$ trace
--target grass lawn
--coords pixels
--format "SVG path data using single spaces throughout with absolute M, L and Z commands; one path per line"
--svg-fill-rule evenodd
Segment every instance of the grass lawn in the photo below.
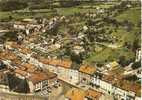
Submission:
M 135 7 L 137 8 L 132 8 L 125 11 L 123 13 L 116 17 L 116 18 L 118 21 L 122 21 L 127 20 L 135 24 L 138 24 L 136 23 L 140 22 L 141 18 L 141 11 L 140 7 Z
M 86 4 L 88 5 L 84 4 L 82 4 L 80 5 L 75 7 L 63 8 L 58 8 L 56 9 L 59 14 L 67 16 L 68 15 L 72 15 L 72 14 L 80 12 L 80 13 L 84 13 L 87 12 L 85 13 L 89 12 L 87 11 L 94 12 L 97 10 L 94 8 L 98 7 L 103 8 L 108 8 L 113 6 L 114 5 L 101 4 L 95 5 L 97 4 Z M 84 9 L 79 8 L 79 7 L 83 7 Z M 91 7 L 93 8 L 90 8 Z
M 117 61 L 120 56 L 125 56 L 127 60 L 128 59 L 133 58 L 135 57 L 135 53 L 134 53 L 131 51 L 125 48 L 115 49 L 108 48 L 104 48 L 103 50 L 99 52 L 95 52 L 91 53 L 91 55 L 85 60 L 90 63 L 92 62 L 96 62 L 103 63 L 106 61 L 112 61 L 116 60 Z
M 53 10 L 47 9 L 38 9 L 40 10 L 35 10 L 31 11 L 33 12 L 32 14 L 29 10 L 29 12 L 24 10 L 17 10 L 18 13 L 12 12 L 14 13 L 10 12 L 2 12 L 1 10 L 0 15 L 0 19 L 8 19 L 9 17 L 10 16 L 11 16 L 15 19 L 31 18 L 36 17 L 47 17 L 51 16 L 54 12 L 51 11 Z
M 66 16 L 71 15 L 75 13 L 80 13 L 78 12 L 83 13 L 90 11 L 95 11 L 95 9 L 81 9 L 77 7 L 71 7 L 67 8 L 58 8 L 56 9 L 58 14 Z
M 133 43 L 137 38 L 140 41 L 140 34 L 135 34 L 140 32 L 140 27 L 137 27 L 137 23 L 140 22 L 141 17 L 140 16 L 141 12 L 140 14 L 140 8 L 138 7 L 134 8 L 132 8 L 128 10 L 127 10 L 121 14 L 116 17 L 116 18 L 118 21 L 122 21 L 127 20 L 135 24 L 135 25 L 129 33 L 125 28 L 120 26 L 120 27 L 116 29 L 118 31 L 113 31 L 111 35 L 116 37 L 119 40 L 116 43 L 123 46 L 125 43 L 126 42 L 130 44 L 134 44 Z M 124 56 L 127 58 L 125 59 L 130 59 L 135 57 L 135 53 L 130 50 L 125 48 L 126 47 L 121 47 L 117 49 L 105 48 L 101 51 L 97 52 L 92 52 L 89 57 L 84 61 L 86 61 L 90 63 L 93 62 L 97 62 L 104 63 L 106 61 L 111 61 L 115 60 L 117 61 L 120 56 Z M 109 28 L 113 30 L 114 30 L 114 27 L 110 25 Z M 138 42 L 140 43 L 142 42 Z
M 75 7 L 61 8 L 54 8 L 56 9 L 58 14 L 68 16 L 68 15 L 72 15 L 72 14 L 80 12 L 80 13 L 84 13 L 89 11 L 93 12 L 97 11 L 93 8 L 98 7 L 103 8 L 108 8 L 114 5 L 112 4 L 107 5 L 109 4 L 97 4 L 99 5 L 93 4 L 82 4 L 80 5 Z M 27 10 L 17 10 L 17 11 L 22 13 L 23 12 L 23 14 L 16 14 L 9 12 L 0 12 L 0 19 L 3 19 L 9 17 L 7 16 L 12 16 L 16 19 L 25 18 L 27 18 L 35 16 L 44 16 L 46 17 L 51 15 L 52 14 L 51 9 L 37 9 L 39 10 L 34 10 L 32 11 L 36 13 L 33 15 L 25 15 L 24 12 Z M 78 7 L 83 7 L 86 9 L 82 9 Z M 46 13 L 40 13 L 42 12 L 48 12 Z M 91 6 L 92 8 L 90 8 Z
M 10 15 L 12 14 L 9 12 L 0 12 L 0 19 L 6 18 Z
M 115 31 L 114 33 L 113 31 L 112 36 L 115 36 L 118 40 L 118 44 L 123 45 L 124 45 L 125 42 L 127 42 L 131 44 L 133 43 L 136 38 L 138 38 L 135 33 L 136 30 L 132 30 L 131 32 L 128 32 L 122 28 L 118 28 L 116 33 Z
M 121 14 L 116 17 L 116 18 L 118 21 L 122 21 L 127 20 L 135 24 L 135 25 L 130 32 L 127 32 L 126 29 L 122 28 L 124 27 L 119 27 L 117 30 L 117 32 L 113 32 L 112 35 L 117 37 L 119 39 L 119 43 L 124 44 L 126 42 L 130 43 L 131 44 L 133 43 L 135 39 L 138 39 L 140 42 L 140 34 L 136 34 L 136 33 L 140 33 L 141 30 L 140 27 L 137 26 L 137 25 L 141 20 L 141 12 L 140 7 L 134 7 L 136 8 L 132 8 L 128 10 L 127 10 Z
M 22 14 L 17 14 L 10 12 L 0 12 L 0 19 L 8 19 L 9 17 L 10 16 L 11 16 L 15 19 L 28 18 L 33 17 L 31 16 L 30 16 Z

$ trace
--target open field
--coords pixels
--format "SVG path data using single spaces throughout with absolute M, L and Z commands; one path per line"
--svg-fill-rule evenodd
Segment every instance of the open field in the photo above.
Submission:
M 16 10 L 17 13 L 14 13 L 7 11 L 6 12 L 0 11 L 0 19 L 5 19 L 6 17 L 6 19 L 10 16 L 11 16 L 15 19 L 27 18 L 38 17 L 48 17 L 56 12 L 52 11 L 52 9 L 41 9 L 31 10 L 25 9 L 23 10 Z M 87 13 L 88 11 L 93 12 L 97 11 L 94 9 L 98 7 L 103 8 L 108 8 L 113 6 L 113 4 L 108 4 L 110 5 L 104 4 L 97 4 L 99 5 L 95 4 L 96 5 L 92 4 L 81 4 L 81 5 L 73 7 L 63 8 L 62 7 L 58 8 L 54 8 L 54 10 L 56 10 L 59 15 L 63 15 L 66 16 L 71 15 L 75 13 L 80 13 L 78 12 L 83 13 Z
M 117 61 L 120 56 L 126 56 L 127 59 L 131 59 L 136 55 L 131 51 L 129 50 L 124 48 L 118 49 L 105 48 L 104 50 L 103 48 L 103 50 L 99 52 L 95 52 L 91 53 L 89 58 L 85 60 L 88 62 L 100 62 L 101 63 L 109 61 L 115 61 L 116 60 Z
M 140 27 L 137 26 L 137 25 L 140 21 L 141 17 L 140 19 L 140 9 L 139 7 L 133 8 L 132 8 L 128 10 L 125 11 L 117 16 L 116 17 L 117 20 L 123 22 L 125 20 L 127 20 L 131 22 L 135 25 L 129 33 L 124 27 L 121 27 L 121 26 L 111 33 L 112 36 L 116 37 L 117 40 L 115 44 L 117 44 L 123 46 L 117 49 L 105 48 L 101 51 L 97 52 L 92 52 L 88 58 L 87 57 L 86 61 L 91 63 L 92 62 L 100 62 L 102 63 L 106 61 L 110 61 L 119 60 L 117 59 L 121 56 L 125 56 L 127 60 L 128 59 L 134 59 L 135 57 L 135 53 L 131 50 L 127 49 L 124 47 L 122 47 L 126 44 L 124 43 L 130 43 L 128 44 L 133 45 L 134 41 L 137 40 L 139 41 L 139 45 L 141 43 L 140 36 Z M 114 30 L 114 27 L 112 26 L 108 28 L 110 28 L 110 29 Z
M 140 7 L 135 7 L 137 8 L 132 8 L 123 12 L 123 13 L 117 16 L 116 18 L 118 21 L 122 21 L 127 20 L 135 24 L 138 24 L 136 23 L 140 22 L 141 18 L 141 13 L 140 15 L 141 11 Z

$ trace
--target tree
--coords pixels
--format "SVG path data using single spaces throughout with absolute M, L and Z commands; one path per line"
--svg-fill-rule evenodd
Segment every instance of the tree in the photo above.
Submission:
M 141 67 L 141 62 L 140 61 L 138 62 L 133 63 L 132 68 L 132 69 L 136 69 Z
M 64 7 L 69 7 L 76 6 L 80 4 L 80 1 L 71 0 L 63 1 L 61 0 L 60 3 L 61 6 Z
M 139 48 L 140 48 L 139 41 L 138 39 L 135 39 L 133 43 L 133 45 L 132 50 L 135 51 Z
M 126 28 L 126 29 L 128 32 L 131 31 L 134 26 L 135 25 L 131 22 L 127 20 L 125 20 L 124 19 L 123 24 Z
M 129 42 L 125 42 L 124 45 L 126 47 L 129 49 L 131 49 L 132 46 L 131 45 Z
M 137 27 L 141 27 L 141 22 L 140 20 L 137 24 Z
M 78 55 L 73 52 L 69 46 L 66 46 L 66 53 L 65 54 L 69 56 L 70 56 L 70 58 L 73 62 L 77 64 L 81 64 L 83 60 L 83 55 L 81 53 L 79 54 Z
M 72 61 L 78 64 L 81 64 L 83 60 L 82 56 L 80 54 L 78 55 L 72 52 L 70 56 Z
M 127 66 L 128 64 L 129 66 L 130 60 L 127 60 L 125 56 L 120 56 L 119 59 L 119 64 L 123 67 Z
M 138 77 L 135 75 L 131 75 L 133 76 L 126 76 L 125 79 L 130 81 L 134 81 L 138 80 Z

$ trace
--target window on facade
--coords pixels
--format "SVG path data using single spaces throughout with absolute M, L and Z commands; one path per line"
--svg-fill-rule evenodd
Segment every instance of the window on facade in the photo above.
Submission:
M 40 83 L 37 83 L 36 85 L 36 89 L 39 89 L 40 87 Z
M 110 91 L 107 92 L 110 94 Z
M 39 90 L 34 91 L 36 92 L 40 92 L 40 88 Z
M 83 78 L 83 81 L 86 81 L 86 78 Z
M 43 84 L 42 87 L 44 87 L 48 85 L 49 84 Z

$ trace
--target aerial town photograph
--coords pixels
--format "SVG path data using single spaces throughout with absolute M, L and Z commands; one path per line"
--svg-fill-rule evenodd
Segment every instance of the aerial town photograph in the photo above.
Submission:
M 141 57 L 142 53 L 141 48 L 141 0 L 0 0 L 0 100 L 142 100 L 141 95 L 141 70 L 142 72 L 141 63 Z

